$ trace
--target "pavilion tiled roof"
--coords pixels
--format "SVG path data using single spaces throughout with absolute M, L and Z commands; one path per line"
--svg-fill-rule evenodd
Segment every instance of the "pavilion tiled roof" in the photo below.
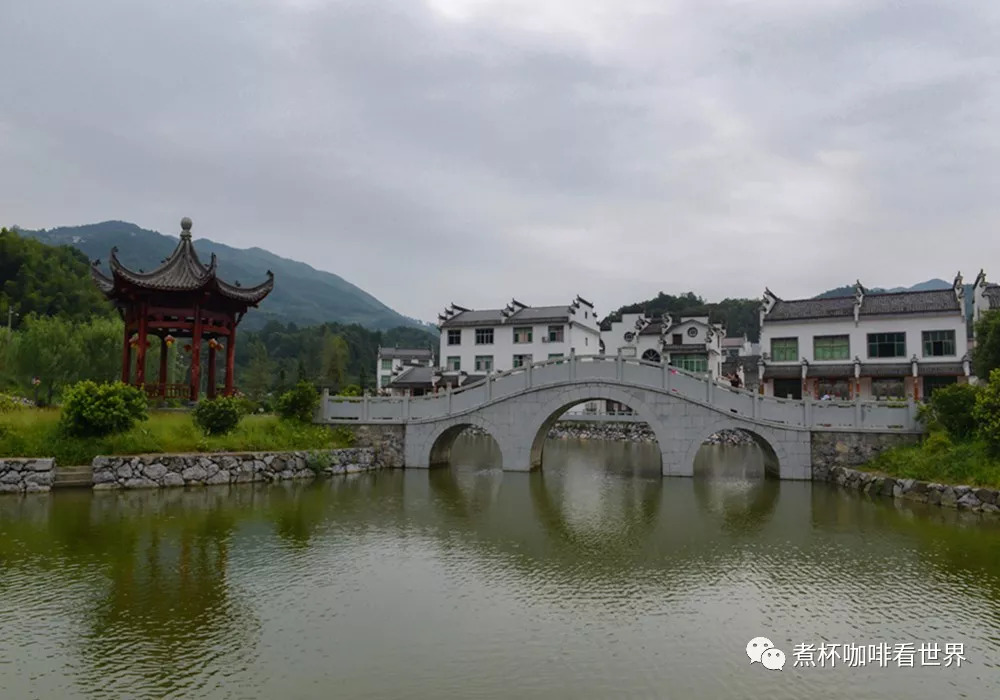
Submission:
M 118 260 L 116 248 L 112 249 L 109 266 L 112 274 L 110 278 L 99 269 L 99 261 L 92 264 L 91 275 L 100 290 L 107 296 L 113 295 L 120 283 L 152 291 L 187 292 L 214 287 L 220 296 L 239 302 L 255 306 L 273 290 L 274 278 L 270 270 L 266 281 L 253 287 L 244 288 L 236 284 L 229 283 L 217 277 L 217 260 L 213 253 L 208 266 L 201 262 L 194 248 L 191 237 L 191 220 L 186 218 L 182 220 L 182 231 L 179 244 L 168 258 L 157 268 L 149 272 L 137 272 L 128 268 Z

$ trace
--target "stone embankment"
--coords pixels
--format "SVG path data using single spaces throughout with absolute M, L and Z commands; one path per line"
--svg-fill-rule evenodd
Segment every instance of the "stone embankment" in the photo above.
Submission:
M 93 463 L 94 490 L 132 489 L 280 481 L 294 479 L 313 478 L 319 475 L 331 475 L 355 473 L 379 468 L 381 464 L 375 459 L 375 451 L 371 448 L 348 448 L 319 451 L 226 453 L 178 455 L 155 454 L 134 456 L 96 457 Z
M 646 423 L 640 422 L 560 421 L 549 430 L 548 437 L 552 439 L 572 439 L 644 442 L 657 442 L 653 432 Z M 747 445 L 753 444 L 753 439 L 747 434 L 733 429 L 714 434 L 707 439 L 704 444 Z M 480 435 L 488 434 L 484 430 L 472 425 L 465 431 L 471 434 Z
M 50 458 L 1 458 L 0 463 L 0 493 L 19 493 L 46 492 L 50 491 L 53 480 L 54 460 Z
M 895 478 L 840 466 L 836 466 L 826 470 L 814 470 L 814 479 L 827 481 L 868 494 L 885 496 L 903 500 L 979 512 L 1000 513 L 1000 491 L 988 488 L 980 488 L 961 485 L 948 485 L 911 479 Z

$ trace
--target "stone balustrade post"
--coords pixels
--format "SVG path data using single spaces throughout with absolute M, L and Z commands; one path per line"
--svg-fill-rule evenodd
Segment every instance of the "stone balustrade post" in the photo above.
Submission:
M 709 405 L 713 403 L 714 382 L 709 374 L 705 379 L 706 383 L 706 401 Z
M 410 397 L 409 392 L 403 396 L 402 413 L 401 419 L 405 421 L 409 419 L 410 415 Z
M 525 374 L 526 378 L 525 382 L 526 384 L 525 388 L 528 389 L 532 388 L 533 382 L 533 363 L 529 363 L 526 367 L 526 371 Z
M 571 381 L 576 379 L 577 369 L 577 359 L 576 357 L 575 348 L 570 348 L 569 365 L 569 378 Z
M 446 385 L 447 407 L 447 415 L 451 415 L 453 410 L 452 406 L 453 404 L 453 395 L 452 386 L 450 383 Z
M 750 397 L 752 402 L 751 405 L 751 416 L 754 420 L 758 419 L 759 411 L 759 405 L 762 400 L 757 394 L 751 394 Z
M 321 420 L 325 422 L 329 420 L 329 400 L 330 396 L 328 388 L 323 388 L 321 395 L 321 406 L 319 411 Z
M 615 360 L 616 366 L 616 381 L 623 381 L 624 377 L 624 361 L 622 353 L 620 347 Z
M 661 366 L 662 372 L 662 388 L 666 391 L 670 391 L 670 369 L 669 365 L 664 361 Z
M 364 396 L 362 402 L 362 413 L 361 417 L 362 421 L 368 421 L 370 418 L 370 405 L 368 396 Z
M 806 394 L 803 398 L 803 426 L 808 428 L 812 427 L 813 419 L 813 406 L 810 394 Z
M 862 408 L 860 396 L 856 396 L 854 400 L 853 413 L 853 426 L 857 428 L 862 427 Z
M 491 400 L 492 396 L 492 376 L 487 373 L 485 381 L 485 399 L 487 402 Z

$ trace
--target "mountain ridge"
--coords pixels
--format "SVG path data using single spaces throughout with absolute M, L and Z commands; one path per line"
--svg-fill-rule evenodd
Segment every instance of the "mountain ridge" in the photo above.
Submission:
M 319 270 L 304 262 L 282 257 L 261 247 L 239 248 L 205 238 L 195 238 L 196 251 L 206 260 L 213 253 L 217 254 L 219 274 L 225 280 L 248 286 L 264 281 L 268 269 L 275 274 L 275 289 L 256 311 L 247 315 L 245 323 L 252 328 L 259 328 L 274 320 L 307 326 L 331 322 L 346 324 L 355 323 L 374 330 L 385 330 L 401 326 L 414 327 L 432 333 L 438 332 L 434 326 L 398 313 L 369 293 L 335 273 Z M 109 220 L 97 223 L 36 230 L 16 229 L 19 234 L 52 245 L 70 245 L 86 254 L 90 260 L 100 260 L 105 271 L 111 249 L 117 247 L 119 260 L 127 266 L 137 269 L 153 270 L 170 255 L 179 242 L 178 237 L 143 228 L 131 222 Z

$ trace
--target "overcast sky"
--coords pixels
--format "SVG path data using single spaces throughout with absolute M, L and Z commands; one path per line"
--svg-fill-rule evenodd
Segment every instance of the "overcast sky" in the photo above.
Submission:
M 446 304 L 501 307 L 512 297 L 533 305 L 568 303 L 577 293 L 596 303 L 599 313 L 664 292 L 696 291 L 709 299 L 761 295 L 765 284 L 781 297 L 809 296 L 856 279 L 870 286 L 906 285 L 963 271 L 969 282 L 982 265 L 1000 281 L 1000 4 L 994 0 L 294 0 L 11 0 L 0 3 L 4 59 L 0 74 L 0 219 L 29 229 L 121 219 L 176 236 L 181 216 L 192 216 L 199 235 L 239 247 L 258 246 L 339 274 L 406 315 L 432 321 Z

